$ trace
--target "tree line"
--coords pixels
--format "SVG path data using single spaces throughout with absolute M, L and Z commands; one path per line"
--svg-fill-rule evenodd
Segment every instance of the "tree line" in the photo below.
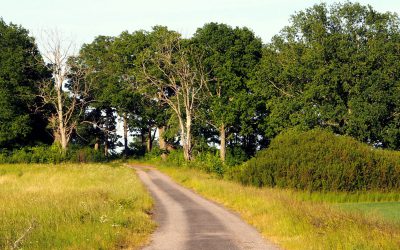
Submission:
M 34 40 L 24 28 L 0 20 L 0 149 L 11 150 L 26 146 L 57 143 L 65 152 L 71 144 L 103 150 L 106 155 L 119 144 L 116 129 L 118 118 L 123 122 L 123 153 L 127 155 L 151 152 L 158 130 L 158 146 L 163 154 L 175 148 L 182 148 L 184 158 L 189 161 L 202 152 L 218 149 L 221 162 L 228 156 L 249 158 L 257 151 L 268 146 L 271 140 L 282 131 L 295 127 L 306 130 L 318 127 L 330 130 L 337 134 L 349 135 L 360 141 L 383 148 L 400 149 L 400 42 L 399 17 L 394 13 L 379 13 L 371 7 L 349 2 L 333 5 L 319 4 L 293 15 L 288 25 L 266 45 L 248 28 L 231 26 L 219 23 L 209 23 L 198 29 L 191 38 L 183 38 L 179 33 L 164 26 L 156 26 L 150 31 L 123 32 L 118 36 L 97 36 L 92 43 L 82 45 L 78 54 L 69 57 L 69 45 L 54 33 L 46 34 L 48 48 L 40 54 Z M 130 134 L 135 136 L 134 144 L 127 143 Z

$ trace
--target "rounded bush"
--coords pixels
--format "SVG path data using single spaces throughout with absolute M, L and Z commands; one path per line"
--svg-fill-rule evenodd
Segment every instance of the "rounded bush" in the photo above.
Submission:
M 400 152 L 378 149 L 359 142 L 350 137 L 336 135 L 331 132 L 318 129 L 305 132 L 290 130 L 279 135 L 272 141 L 269 148 L 259 152 L 255 157 L 243 164 L 240 171 L 236 171 L 237 178 L 243 183 L 259 186 L 274 186 L 316 191 L 347 191 L 370 190 L 400 190 Z

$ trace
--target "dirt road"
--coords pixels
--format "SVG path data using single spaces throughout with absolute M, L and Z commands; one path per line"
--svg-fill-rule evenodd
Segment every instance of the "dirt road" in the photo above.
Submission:
M 205 199 L 189 190 L 175 183 L 167 176 L 152 168 L 136 167 L 139 177 L 147 187 L 155 199 L 155 219 L 159 227 L 153 235 L 151 244 L 143 249 L 149 250 L 179 250 L 183 249 L 193 250 L 200 249 L 209 250 L 240 249 L 278 249 L 278 248 L 264 240 L 260 234 L 253 228 L 244 222 L 236 215 L 230 212 L 218 205 Z

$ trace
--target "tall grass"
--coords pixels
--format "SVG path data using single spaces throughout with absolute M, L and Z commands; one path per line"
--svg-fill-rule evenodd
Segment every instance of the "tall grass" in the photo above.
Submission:
M 109 249 L 138 247 L 146 242 L 154 226 L 148 214 L 152 207 L 152 200 L 132 170 L 119 166 L 94 164 L 86 165 L 69 164 L 55 165 L 22 165 L 0 165 L 0 249 Z
M 237 212 L 249 223 L 257 228 L 264 236 L 286 249 L 400 249 L 400 224 L 389 223 L 377 217 L 342 211 L 329 204 L 325 203 L 301 200 L 298 196 L 299 192 L 295 193 L 290 190 L 275 188 L 260 188 L 249 186 L 244 186 L 235 182 L 219 179 L 195 169 L 182 168 L 160 167 L 161 170 L 183 185 L 194 190 L 207 198 L 214 200 Z

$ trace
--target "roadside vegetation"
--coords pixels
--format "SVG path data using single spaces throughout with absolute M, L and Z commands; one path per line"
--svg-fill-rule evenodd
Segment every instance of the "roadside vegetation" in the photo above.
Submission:
M 262 150 L 253 158 L 241 164 L 231 166 L 218 162 L 218 156 L 209 152 L 187 164 L 180 153 L 173 153 L 164 162 L 158 157 L 149 155 L 145 162 L 159 166 L 161 170 L 183 185 L 240 213 L 243 218 L 262 232 L 264 236 L 286 249 L 398 249 L 400 245 L 400 196 L 399 187 L 400 157 L 399 152 L 374 148 L 369 145 L 361 143 L 349 137 L 336 135 L 328 131 L 317 129 L 304 132 L 297 130 L 290 130 L 277 136 L 267 149 Z
M 290 188 L 313 191 L 365 191 L 369 190 L 386 192 L 391 191 L 400 191 L 400 152 L 375 148 L 357 141 L 351 137 L 335 135 L 331 132 L 318 129 L 304 132 L 293 130 L 283 133 L 274 138 L 268 149 L 262 150 L 254 157 L 241 166 L 229 173 L 230 177 L 248 185 Z
M 12 165 L 0 165 L 0 229 L 0 249 L 106 249 L 137 248 L 146 243 L 155 226 L 149 215 L 152 208 L 152 201 L 149 195 L 135 175 L 134 170 L 124 167 L 119 164 L 85 164 L 37 165 L 16 164 Z
M 239 213 L 244 220 L 258 229 L 265 237 L 286 249 L 398 249 L 400 245 L 400 224 L 398 220 L 384 219 L 378 214 L 350 212 L 345 209 L 341 210 L 329 203 L 304 200 L 306 192 L 266 187 L 262 188 L 247 186 L 231 181 L 222 179 L 210 174 L 192 168 L 172 167 L 159 167 L 160 170 L 169 175 L 179 183 L 210 199 L 214 200 Z

